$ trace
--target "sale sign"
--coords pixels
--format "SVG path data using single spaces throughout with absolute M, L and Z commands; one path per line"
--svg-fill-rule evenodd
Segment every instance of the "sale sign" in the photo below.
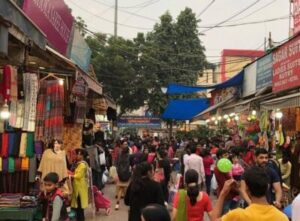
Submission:
M 294 35 L 298 33 L 300 30 L 300 0 L 293 0 L 293 14 L 294 26 L 293 31 Z
M 66 55 L 69 42 L 71 37 L 71 33 L 73 24 L 73 18 L 71 14 L 71 11 L 65 3 L 64 0 L 25 0 L 24 2 L 23 9 L 26 14 L 46 35 L 47 39 L 51 46 L 61 53 L 61 54 Z
M 281 46 L 273 52 L 273 92 L 277 92 L 289 89 L 300 86 L 300 35 Z

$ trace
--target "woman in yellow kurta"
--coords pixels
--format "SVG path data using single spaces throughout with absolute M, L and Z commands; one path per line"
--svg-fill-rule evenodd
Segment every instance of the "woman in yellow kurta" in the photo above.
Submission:
M 71 207 L 76 209 L 76 221 L 83 221 L 85 220 L 84 213 L 84 209 L 88 207 L 88 188 L 89 184 L 88 179 L 89 179 L 88 170 L 88 164 L 84 160 L 87 155 L 87 152 L 83 149 L 77 149 L 75 150 L 76 154 L 76 157 L 77 163 L 74 175 L 73 176 L 73 190 L 71 203 Z

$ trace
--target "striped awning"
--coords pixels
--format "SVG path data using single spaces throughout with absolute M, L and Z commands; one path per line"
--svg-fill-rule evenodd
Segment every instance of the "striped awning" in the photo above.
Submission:
M 280 97 L 262 102 L 261 101 L 260 108 L 262 110 L 267 110 L 282 109 L 287 108 L 300 107 L 300 92 L 296 92 L 298 93 L 295 93 L 281 97 Z

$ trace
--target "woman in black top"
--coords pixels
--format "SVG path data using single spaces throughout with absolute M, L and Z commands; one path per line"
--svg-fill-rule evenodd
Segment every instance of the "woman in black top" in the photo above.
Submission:
M 164 200 L 162 190 L 160 184 L 154 181 L 153 178 L 154 171 L 153 170 L 153 166 L 145 161 L 137 166 L 133 175 L 132 180 L 127 190 L 125 197 L 125 204 L 130 207 L 128 221 L 141 221 L 141 210 L 145 207 L 150 204 L 157 204 L 164 205 Z

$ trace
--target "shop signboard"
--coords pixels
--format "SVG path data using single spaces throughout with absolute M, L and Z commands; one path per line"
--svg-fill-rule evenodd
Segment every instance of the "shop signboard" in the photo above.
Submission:
M 211 92 L 211 106 L 213 106 L 230 99 L 236 97 L 238 97 L 240 94 L 240 89 L 237 87 L 230 87 L 222 89 L 217 89 Z
M 293 0 L 293 16 L 294 26 L 293 31 L 294 35 L 298 33 L 299 33 L 300 29 L 300 0 Z
M 257 71 L 256 82 L 256 89 L 257 91 L 261 89 L 265 88 L 269 86 L 272 86 L 272 70 L 273 72 L 272 65 L 272 53 L 269 54 L 257 60 L 257 68 L 256 73 Z
M 127 127 L 134 128 L 160 128 L 161 126 L 161 122 L 160 118 L 151 117 L 137 116 L 126 116 L 119 118 L 117 122 L 118 127 L 124 127 L 129 128 Z
M 257 65 L 256 62 L 255 62 L 245 67 L 244 81 L 243 84 L 243 91 L 242 96 L 245 97 L 249 96 L 250 95 L 255 94 L 256 90 L 256 69 Z
M 299 37 L 294 38 L 278 48 L 273 53 L 273 92 L 277 92 L 289 89 L 300 86 L 300 35 Z
M 91 54 L 92 54 L 91 50 L 85 41 L 80 32 L 77 28 L 74 30 L 74 34 L 71 49 L 70 57 L 80 68 L 86 72 L 88 72 Z
M 51 46 L 63 55 L 67 56 L 67 50 L 71 35 L 73 23 L 74 20 L 71 14 L 71 11 L 65 3 L 64 0 L 24 0 L 23 10 L 28 17 L 45 33 L 48 41 Z

